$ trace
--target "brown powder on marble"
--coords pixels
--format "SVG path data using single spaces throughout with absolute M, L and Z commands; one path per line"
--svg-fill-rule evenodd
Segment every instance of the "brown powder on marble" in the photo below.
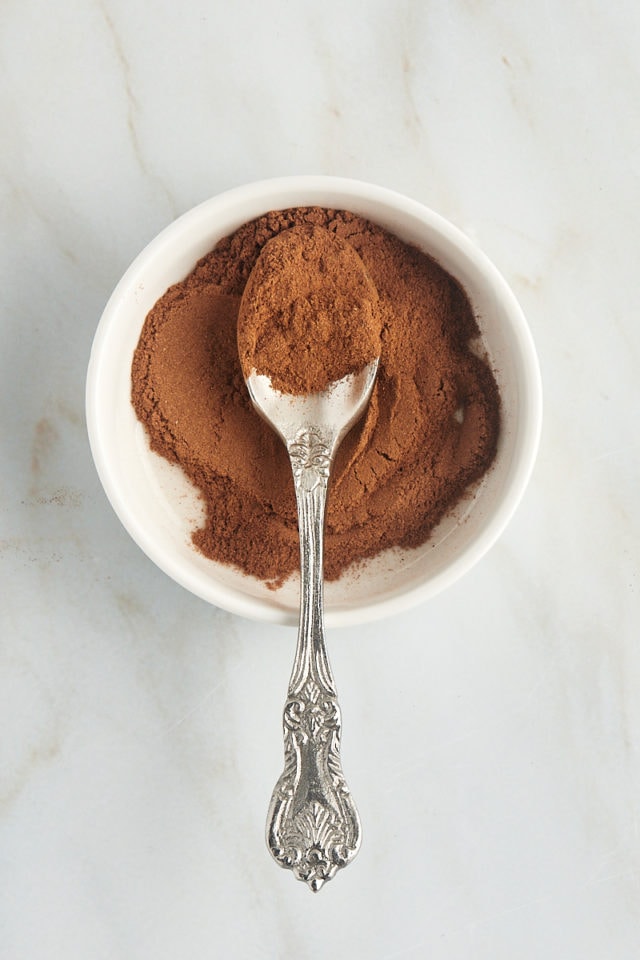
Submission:
M 321 392 L 331 383 L 360 370 L 379 355 L 382 319 L 379 313 L 377 291 L 355 249 L 335 233 L 314 224 L 304 224 L 281 232 L 265 244 L 245 286 L 241 301 L 238 322 L 238 345 L 241 364 L 246 376 L 253 372 L 269 377 L 273 387 L 281 393 L 299 395 Z
M 283 444 L 253 409 L 242 378 L 237 345 L 237 318 L 241 296 L 265 242 L 290 228 L 312 223 L 331 232 L 355 249 L 377 291 L 382 333 L 379 373 L 366 415 L 341 444 L 332 473 L 326 518 L 325 577 L 335 580 L 351 564 L 394 546 L 417 547 L 426 541 L 434 527 L 486 472 L 495 457 L 500 422 L 498 389 L 489 366 L 472 348 L 479 332 L 469 301 L 458 283 L 431 258 L 380 227 L 352 213 L 312 207 L 272 212 L 242 226 L 201 259 L 187 279 L 171 287 L 152 309 L 145 322 L 132 364 L 132 402 L 155 451 L 179 465 L 201 492 L 206 509 L 206 524 L 193 535 L 194 545 L 208 557 L 226 563 L 277 586 L 298 567 L 298 537 L 291 467 Z

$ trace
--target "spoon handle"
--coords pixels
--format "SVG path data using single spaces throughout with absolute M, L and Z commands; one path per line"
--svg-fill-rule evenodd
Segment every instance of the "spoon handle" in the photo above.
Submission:
M 295 658 L 283 715 L 284 751 L 285 757 L 284 770 L 273 791 L 267 822 L 267 843 L 275 860 L 316 892 L 357 854 L 361 833 L 358 813 L 343 775 L 340 755 L 341 715 L 325 644 L 323 618 L 323 534 L 326 499 L 333 447 L 332 437 L 310 427 L 300 431 L 287 444 L 293 471 L 298 513 L 301 560 L 301 586 L 300 621 Z

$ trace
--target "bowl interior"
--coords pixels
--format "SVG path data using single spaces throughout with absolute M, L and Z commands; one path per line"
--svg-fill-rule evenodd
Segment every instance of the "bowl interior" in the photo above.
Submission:
M 135 260 L 115 290 L 102 316 L 92 350 L 87 383 L 87 420 L 92 451 L 103 486 L 120 519 L 137 543 L 167 574 L 200 597 L 230 611 L 253 618 L 293 624 L 297 621 L 298 583 L 294 578 L 277 591 L 235 570 L 208 560 L 192 546 L 190 536 L 203 517 L 199 497 L 179 469 L 150 451 L 144 430 L 137 420 L 130 401 L 130 364 L 146 314 L 170 285 L 183 279 L 215 243 L 245 222 L 268 211 L 304 204 L 348 209 L 374 221 L 428 253 L 461 282 L 471 299 L 501 394 L 503 420 L 497 460 L 476 491 L 441 523 L 430 540 L 419 549 L 389 551 L 326 586 L 326 619 L 328 627 L 361 622 L 402 609 L 437 593 L 473 565 L 499 536 L 524 491 L 536 453 L 540 423 L 540 387 L 536 356 L 526 323 L 511 291 L 490 262 L 459 230 L 428 209 L 391 191 L 354 181 L 320 177 L 304 177 L 262 182 L 227 192 L 195 208 L 165 229 Z

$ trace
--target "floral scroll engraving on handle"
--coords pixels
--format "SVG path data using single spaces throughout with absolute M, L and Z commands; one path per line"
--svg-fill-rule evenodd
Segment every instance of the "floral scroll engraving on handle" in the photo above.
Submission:
M 323 682 L 309 676 L 297 692 L 290 691 L 284 713 L 285 767 L 273 793 L 269 815 L 268 844 L 275 859 L 316 892 L 356 855 L 360 841 L 360 824 L 358 815 L 342 772 L 340 757 L 340 711 L 330 678 L 330 688 Z
M 356 855 L 359 847 L 361 830 L 358 813 L 343 775 L 340 756 L 341 716 L 324 640 L 322 608 L 322 528 L 331 460 L 332 441 L 313 426 L 297 431 L 287 445 L 294 477 L 301 535 L 301 562 L 302 578 L 301 617 L 297 648 L 283 718 L 284 746 L 284 770 L 273 792 L 268 818 L 267 843 L 275 860 L 316 892 Z
M 318 431 L 311 429 L 306 429 L 298 432 L 293 440 L 287 444 L 295 482 L 305 490 L 309 492 L 322 483 L 325 487 L 329 477 L 331 461 L 329 448 Z

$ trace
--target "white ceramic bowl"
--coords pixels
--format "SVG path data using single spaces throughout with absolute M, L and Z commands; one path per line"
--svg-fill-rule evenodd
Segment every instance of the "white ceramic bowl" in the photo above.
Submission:
M 393 550 L 373 560 L 353 578 L 348 573 L 325 589 L 327 626 L 354 624 L 385 616 L 424 601 L 451 584 L 477 562 L 503 531 L 525 490 L 537 452 L 541 422 L 541 386 L 536 352 L 523 314 L 508 285 L 486 256 L 458 229 L 425 206 L 389 190 L 358 181 L 322 176 L 302 176 L 259 181 L 224 193 L 197 206 L 166 228 L 142 251 L 119 282 L 102 315 L 93 344 L 87 379 L 87 422 L 93 456 L 104 489 L 122 523 L 141 548 L 168 575 L 201 598 L 237 614 L 256 619 L 291 624 L 297 621 L 298 585 L 293 579 L 275 593 L 258 581 L 205 558 L 191 544 L 190 535 L 202 514 L 197 495 L 178 469 L 151 452 L 130 401 L 130 372 L 132 356 L 147 313 L 169 286 L 187 276 L 199 258 L 240 225 L 271 210 L 306 205 L 348 209 L 368 218 L 431 255 L 462 284 L 472 302 L 496 375 L 502 399 L 503 423 L 496 462 L 473 497 L 445 519 L 423 547 L 408 551 Z

